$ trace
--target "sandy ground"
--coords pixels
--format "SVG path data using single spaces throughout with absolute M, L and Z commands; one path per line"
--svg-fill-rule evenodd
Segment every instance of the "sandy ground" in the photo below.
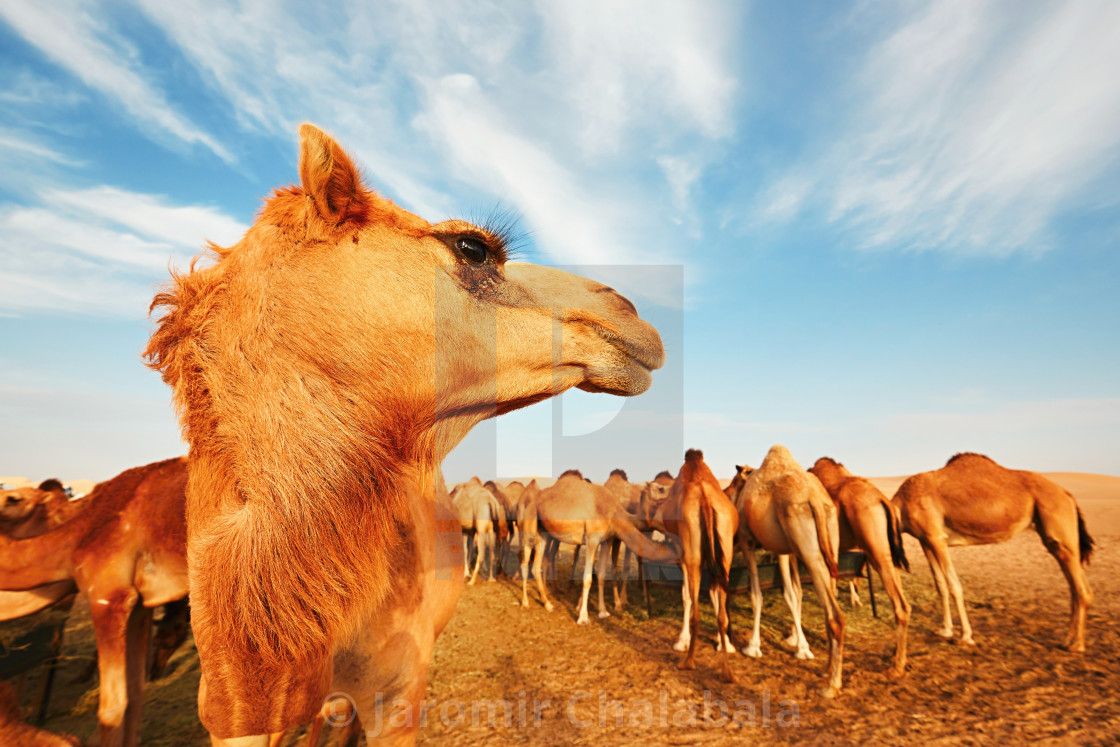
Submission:
M 467 588 L 454 618 L 436 646 L 428 691 L 431 706 L 420 740 L 426 744 L 589 743 L 728 744 L 746 739 L 779 744 L 797 741 L 826 744 L 922 742 L 936 744 L 1003 744 L 1030 740 L 1053 744 L 1115 744 L 1120 738 L 1120 601 L 1120 478 L 1060 473 L 1051 477 L 1075 492 L 1097 546 L 1088 574 L 1096 596 L 1088 624 L 1088 655 L 1069 654 L 1057 648 L 1068 627 L 1069 593 L 1057 565 L 1031 530 L 1005 545 L 952 549 L 965 590 L 978 647 L 956 646 L 937 637 L 938 607 L 927 567 L 916 542 L 906 539 L 913 572 L 903 580 L 913 605 L 909 675 L 899 682 L 886 678 L 894 631 L 887 600 L 876 580 L 881 617 L 873 619 L 869 605 L 854 609 L 842 598 L 848 624 L 843 693 L 834 701 L 821 698 L 827 660 L 820 608 L 808 592 L 804 624 L 817 659 L 798 662 L 780 644 L 790 618 L 778 591 L 767 592 L 763 612 L 764 657 L 759 661 L 736 655 L 731 662 L 739 683 L 727 686 L 717 678 L 713 623 L 707 601 L 697 671 L 677 671 L 678 654 L 670 649 L 680 627 L 680 594 L 668 589 L 654 591 L 653 617 L 647 619 L 636 583 L 631 587 L 629 611 L 604 619 L 585 627 L 574 624 L 578 587 L 561 593 L 557 611 L 548 614 L 535 600 L 528 610 L 518 608 L 519 588 L 507 579 Z M 207 745 L 195 713 L 198 658 L 189 644 L 174 656 L 168 677 L 147 686 L 142 737 L 145 745 Z M 87 738 L 95 732 L 96 684 L 72 682 L 94 651 L 85 607 L 79 604 L 70 619 L 64 665 L 46 728 Z M 750 608 L 745 594 L 732 600 L 734 636 L 749 632 Z M 34 678 L 25 689 L 24 702 L 29 704 Z M 883 487 L 896 486 L 900 479 L 883 479 Z M 297 731 L 284 744 L 298 744 Z M 387 703 L 381 718 L 393 717 Z

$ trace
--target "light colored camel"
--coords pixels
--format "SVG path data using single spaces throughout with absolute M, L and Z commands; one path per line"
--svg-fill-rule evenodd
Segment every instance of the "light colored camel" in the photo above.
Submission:
M 683 616 L 681 633 L 673 648 L 688 653 L 678 666 L 682 669 L 693 669 L 700 617 L 698 598 L 702 571 L 707 571 L 709 576 L 709 593 L 717 618 L 717 648 L 722 654 L 721 675 L 725 681 L 735 682 L 727 656 L 735 651 L 729 636 L 729 617 L 727 609 L 729 577 L 739 523 L 739 514 L 704 461 L 702 451 L 691 449 L 686 452 L 685 462 L 672 485 L 664 495 L 655 482 L 644 494 L 645 502 L 642 513 L 648 526 L 678 539 L 682 545 L 681 555 Z
M 804 564 L 809 572 L 826 617 L 826 632 L 829 645 L 829 683 L 823 692 L 825 697 L 835 697 L 842 688 L 842 660 L 844 633 L 844 618 L 836 599 L 833 580 L 838 576 L 838 520 L 836 508 L 820 481 L 801 467 L 784 446 L 774 445 L 758 468 L 744 475 L 747 468 L 740 472 L 741 482 L 734 499 L 740 513 L 739 544 L 749 564 L 754 624 L 751 640 L 744 654 L 755 657 L 761 655 L 760 623 L 762 602 L 755 551 L 758 547 L 780 555 L 790 555 Z M 784 593 L 787 604 L 793 611 L 799 658 L 808 658 L 804 654 L 808 649 L 800 623 L 801 590 L 795 565 L 793 574 L 783 571 Z M 793 584 L 787 580 L 792 575 Z
M 499 547 L 499 555 L 498 574 L 504 574 L 509 550 L 514 540 L 516 530 L 517 503 L 524 489 L 524 485 L 518 481 L 513 481 L 504 487 L 499 485 L 493 480 L 489 480 L 483 485 L 498 501 L 502 509 L 502 519 L 498 524 L 497 536 Z
M 489 554 L 489 581 L 495 581 L 494 573 L 497 556 L 495 541 L 496 529 L 502 522 L 504 511 L 497 499 L 481 482 L 478 477 L 472 477 L 470 481 L 456 487 L 452 494 L 451 498 L 461 525 L 464 557 L 464 564 L 469 563 L 469 540 L 474 538 L 477 554 L 473 574 L 464 566 L 464 576 L 471 578 L 467 585 L 475 585 L 484 554 Z
M 463 587 L 461 530 L 439 476 L 440 463 L 477 423 L 575 388 L 630 396 L 645 392 L 664 357 L 660 338 L 629 301 L 608 287 L 554 268 L 506 261 L 509 239 L 500 229 L 453 220 L 432 224 L 366 188 L 352 161 L 335 140 L 309 124 L 300 127 L 300 186 L 275 191 L 241 241 L 229 248 L 211 247 L 211 262 L 180 275 L 152 303 L 164 311 L 145 354 L 171 387 L 192 455 L 187 514 L 193 625 L 201 666 L 200 717 L 215 744 L 265 745 L 269 734 L 312 720 L 331 690 L 349 693 L 361 717 L 382 702 L 399 699 L 413 703 L 411 715 L 366 736 L 371 745 L 415 741 L 433 644 L 450 618 Z
M 598 557 L 598 601 L 600 618 L 610 617 L 604 602 L 604 583 L 609 544 L 612 539 L 618 538 L 640 556 L 661 562 L 671 562 L 679 556 L 675 547 L 654 542 L 644 537 L 611 495 L 602 486 L 586 481 L 577 472 L 569 471 L 562 475 L 552 487 L 541 490 L 533 480 L 523 493 L 519 516 L 519 523 L 522 539 L 521 549 L 522 607 L 528 607 L 528 569 L 530 554 L 536 552 L 533 571 L 542 602 L 550 612 L 553 608 L 543 582 L 542 563 L 546 556 L 545 541 L 586 547 L 581 598 L 577 618 L 577 624 L 589 624 L 588 603 L 593 566 Z M 554 576 L 554 567 L 547 575 Z
M 899 488 L 892 500 L 900 511 L 903 530 L 916 537 L 921 544 L 942 601 L 943 623 L 938 634 L 950 640 L 954 634 L 949 598 L 950 590 L 955 600 L 962 630 L 961 643 L 975 644 L 963 600 L 962 587 L 947 549 L 952 546 L 991 544 L 1007 541 L 1032 525 L 1062 569 L 1071 591 L 1071 625 L 1063 647 L 1076 652 L 1085 652 L 1085 620 L 1093 597 L 1083 567 L 1090 559 L 1094 543 L 1087 531 L 1080 511 L 1071 493 L 1035 472 L 1006 469 L 984 455 L 963 452 L 952 457 L 942 469 L 910 476 Z
M 616 498 L 620 507 L 630 515 L 640 530 L 645 531 L 645 528 L 637 524 L 641 501 L 642 485 L 629 482 L 626 472 L 621 469 L 613 469 L 603 486 Z M 627 588 L 631 554 L 630 548 L 624 546 L 620 547 L 620 541 L 614 540 L 611 546 L 611 560 L 613 583 L 614 606 L 617 612 L 622 612 L 628 602 Z M 644 573 L 639 557 L 638 561 L 639 573 L 644 587 Z M 622 553 L 621 571 L 618 566 L 620 549 Z M 621 590 L 619 583 L 621 578 Z
M 54 602 L 55 593 L 69 593 L 75 586 L 88 597 L 97 646 L 100 686 L 98 715 L 101 747 L 137 744 L 152 608 L 183 598 L 187 592 L 184 509 L 187 468 L 185 457 L 133 468 L 95 487 L 88 498 L 88 508 L 57 528 L 31 538 L 12 540 L 0 534 L 0 588 L 29 595 L 40 594 L 41 608 Z M 36 611 L 25 605 L 6 605 L 11 597 L 0 597 L 0 619 L 9 619 Z
M 839 509 L 839 552 L 860 548 L 880 576 L 892 604 L 896 621 L 896 647 L 892 667 L 887 673 L 895 677 L 904 676 L 906 665 L 907 630 L 912 609 L 904 594 L 898 569 L 910 570 L 901 541 L 901 525 L 897 512 L 886 497 L 867 479 L 854 476 L 840 463 L 828 457 L 819 458 L 809 471 L 819 479 Z

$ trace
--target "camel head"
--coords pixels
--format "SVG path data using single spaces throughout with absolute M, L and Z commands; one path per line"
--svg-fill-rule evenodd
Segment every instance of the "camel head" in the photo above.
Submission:
M 829 457 L 822 457 L 815 462 L 813 466 L 808 471 L 817 477 L 825 488 L 831 493 L 843 480 L 852 476 L 843 464 Z
M 19 522 L 31 515 L 37 507 L 52 499 L 66 500 L 64 486 L 57 480 L 52 478 L 44 481 L 37 487 L 25 487 L 0 490 L 0 519 L 10 522 Z
M 510 239 L 498 228 L 451 219 L 432 224 L 367 188 L 349 155 L 329 135 L 307 123 L 300 127 L 299 186 L 275 191 L 241 242 L 230 248 L 211 247 L 217 263 L 178 277 L 152 304 L 166 310 L 145 354 L 174 389 L 188 438 L 200 430 L 228 444 L 232 438 L 249 450 L 299 442 L 295 428 L 303 428 L 308 445 L 343 440 L 331 434 L 342 423 L 389 452 L 425 452 L 424 460 L 436 465 L 479 421 L 552 397 L 572 387 L 630 397 L 646 391 L 665 354 L 657 331 L 639 317 L 633 304 L 608 286 L 558 269 L 509 261 Z M 418 460 L 417 453 L 399 453 L 396 462 Z M 238 420 L 238 432 L 215 432 Z M 310 446 L 306 461 L 322 460 Z
M 639 515 L 642 519 L 647 521 L 653 517 L 661 506 L 668 498 L 671 492 L 672 486 L 663 484 L 655 481 L 651 481 L 643 484 L 639 502 Z
M 724 493 L 733 499 L 737 494 L 752 472 L 754 471 L 752 467 L 745 465 L 736 465 L 736 473 L 725 490 Z

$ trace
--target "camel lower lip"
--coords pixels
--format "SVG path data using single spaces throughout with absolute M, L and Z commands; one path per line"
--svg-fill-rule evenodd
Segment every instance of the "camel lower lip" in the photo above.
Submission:
M 651 355 L 641 347 L 633 344 L 616 333 L 599 325 L 595 325 L 595 330 L 598 336 L 610 344 L 633 361 L 637 363 L 650 372 L 660 367 L 662 362 L 658 356 Z

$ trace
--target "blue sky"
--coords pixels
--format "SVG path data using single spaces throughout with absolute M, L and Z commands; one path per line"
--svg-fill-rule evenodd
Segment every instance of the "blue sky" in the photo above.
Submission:
M 517 211 L 530 238 L 526 260 L 568 266 L 620 286 L 664 332 L 670 360 L 649 394 L 629 401 L 575 392 L 480 427 L 444 465 L 449 477 L 554 473 L 575 465 L 598 480 L 614 465 L 641 479 L 680 464 L 684 447 L 702 447 L 717 474 L 730 475 L 733 463 L 758 463 L 771 443 L 785 443 L 803 463 L 828 453 L 863 475 L 901 474 L 938 467 L 957 450 L 982 451 L 1015 468 L 1120 473 L 1120 208 L 1120 5 L 1106 0 L 936 0 L 932 2 L 453 2 L 217 3 L 195 0 L 96 3 L 0 1 L 0 475 L 105 479 L 128 467 L 184 452 L 165 387 L 138 359 L 150 329 L 146 308 L 170 261 L 182 267 L 206 240 L 235 243 L 272 187 L 296 182 L 296 127 L 309 120 L 333 133 L 359 161 L 371 185 L 428 219 L 477 215 L 499 204 Z

